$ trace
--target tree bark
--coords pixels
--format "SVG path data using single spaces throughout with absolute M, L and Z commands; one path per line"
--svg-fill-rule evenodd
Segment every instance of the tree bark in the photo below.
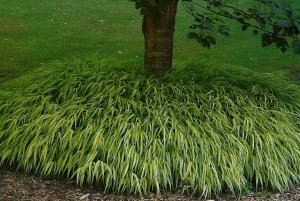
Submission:
M 151 74 L 160 75 L 165 73 L 171 70 L 172 66 L 173 52 L 173 37 L 175 29 L 175 20 L 178 0 L 172 0 L 167 7 L 163 8 L 162 4 L 163 0 L 155 0 L 163 9 L 159 12 L 154 14 L 150 14 L 144 15 L 143 24 L 143 31 L 145 43 L 144 64 L 145 71 Z

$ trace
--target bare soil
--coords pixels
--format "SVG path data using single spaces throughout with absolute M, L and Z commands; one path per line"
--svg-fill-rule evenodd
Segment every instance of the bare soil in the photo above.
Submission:
M 152 194 L 144 198 L 127 195 L 122 195 L 106 194 L 102 193 L 101 189 L 90 188 L 86 187 L 82 188 L 77 187 L 75 183 L 59 180 L 53 180 L 38 177 L 33 175 L 5 170 L 0 170 L 0 201 L 81 201 L 79 200 L 88 201 L 115 200 L 163 200 L 182 201 L 189 200 L 233 201 L 241 200 L 244 201 L 300 201 L 300 187 L 294 187 L 289 189 L 289 191 L 280 193 L 272 192 L 251 192 L 247 195 L 238 197 L 231 195 L 223 195 L 217 198 L 203 199 L 183 195 L 179 192 L 175 193 L 170 193 L 158 195 Z

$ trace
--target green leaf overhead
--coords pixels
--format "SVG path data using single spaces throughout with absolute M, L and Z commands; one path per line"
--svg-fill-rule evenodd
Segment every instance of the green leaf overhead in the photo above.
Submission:
M 204 46 L 209 48 L 211 45 L 216 44 L 215 39 L 215 34 L 220 34 L 225 36 L 229 36 L 229 28 L 224 29 L 219 27 L 225 27 L 228 20 L 232 20 L 240 24 L 243 31 L 252 30 L 253 34 L 256 35 L 260 34 L 262 39 L 262 47 L 274 45 L 283 52 L 284 52 L 290 47 L 298 47 L 297 42 L 292 43 L 289 37 L 295 40 L 299 37 L 300 29 L 300 20 L 296 16 L 291 6 L 276 0 L 253 0 L 253 4 L 246 9 L 239 7 L 238 1 L 226 0 L 181 0 L 185 10 L 193 16 L 195 20 L 195 22 L 190 28 L 194 29 L 193 34 L 197 29 L 197 38 L 191 37 Z M 170 0 L 130 0 L 136 3 L 136 8 L 141 10 L 141 14 L 154 14 L 162 9 L 160 5 L 166 6 L 170 1 Z M 214 38 L 214 40 L 205 40 L 208 38 Z M 293 48 L 295 53 L 299 53 L 294 48 Z M 161 1 L 163 1 L 163 4 L 157 4 Z

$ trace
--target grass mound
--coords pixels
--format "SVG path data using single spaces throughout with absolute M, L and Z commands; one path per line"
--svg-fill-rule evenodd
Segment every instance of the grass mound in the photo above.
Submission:
M 68 63 L 56 63 L 32 77 L 28 76 L 5 86 L 1 92 L 0 103 L 0 165 L 11 164 L 27 171 L 35 171 L 44 175 L 64 175 L 69 178 L 76 177 L 78 184 L 95 183 L 115 192 L 125 192 L 145 194 L 151 191 L 156 191 L 180 189 L 189 193 L 199 193 L 205 196 L 220 192 L 225 188 L 235 192 L 243 190 L 250 185 L 268 187 L 281 190 L 300 181 L 300 122 L 299 89 L 286 81 L 277 79 L 271 75 L 262 75 L 243 69 L 203 67 L 196 65 L 190 67 L 161 78 L 155 78 L 143 75 L 137 71 L 123 70 L 114 71 L 104 62 L 95 62 L 87 60 L 76 60 Z

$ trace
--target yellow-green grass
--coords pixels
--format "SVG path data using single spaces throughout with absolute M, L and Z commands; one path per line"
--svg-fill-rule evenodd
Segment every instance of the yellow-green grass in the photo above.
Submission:
M 99 185 L 108 191 L 146 194 L 151 191 L 180 190 L 189 193 L 199 193 L 205 196 L 229 189 L 233 192 L 240 192 L 250 187 L 263 187 L 281 190 L 300 183 L 300 125 L 299 86 L 291 84 L 285 77 L 269 74 L 270 72 L 280 74 L 299 69 L 300 59 L 289 52 L 283 55 L 273 47 L 260 49 L 260 40 L 249 33 L 241 32 L 237 26 L 233 26 L 232 38 L 218 38 L 218 45 L 210 50 L 204 49 L 193 41 L 186 38 L 187 28 L 193 21 L 180 7 L 177 18 L 174 65 L 173 74 L 159 79 L 144 75 L 142 71 L 143 39 L 141 32 L 141 17 L 128 0 L 88 0 L 84 1 L 32 0 L 1 0 L 0 8 L 0 81 L 9 80 L 30 71 L 28 75 L 9 81 L 0 87 L 0 166 L 12 166 L 27 171 L 34 171 L 38 174 L 76 179 L 79 184 L 87 183 Z M 83 57 L 97 52 L 95 58 L 75 59 L 47 64 L 51 61 L 75 55 Z M 290 0 L 294 8 L 300 8 L 296 0 Z M 258 72 L 250 71 L 245 68 L 250 68 Z M 96 57 L 109 58 L 102 60 Z
M 41 68 L 32 75 L 28 75 L 5 84 L 0 91 L 0 166 L 10 166 L 48 176 L 61 176 L 74 179 L 80 184 L 92 184 L 100 186 L 102 190 L 124 193 L 146 194 L 152 192 L 179 190 L 186 193 L 195 193 L 205 196 L 217 194 L 228 188 L 233 193 L 240 193 L 250 186 L 281 190 L 300 183 L 300 121 L 299 88 L 288 81 L 269 74 L 256 73 L 244 68 L 220 67 L 198 63 L 192 63 L 182 70 L 176 70 L 171 74 L 161 78 L 148 77 L 140 71 L 140 66 L 133 62 L 127 62 L 119 68 L 113 68 L 118 65 L 112 59 L 101 60 L 91 58 L 53 63 Z
M 0 82 L 19 76 L 51 61 L 72 56 L 83 56 L 98 53 L 98 55 L 112 57 L 116 60 L 125 61 L 143 57 L 143 37 L 141 31 L 142 16 L 135 9 L 133 3 L 127 0 L 73 0 L 67 1 L 48 0 L 0 0 Z M 299 68 L 300 59 L 290 52 L 283 54 L 273 47 L 261 48 L 259 37 L 255 37 L 251 32 L 242 32 L 240 27 L 234 25 L 234 23 L 228 23 L 232 30 L 232 36 L 228 38 L 218 38 L 218 45 L 209 50 L 203 48 L 192 40 L 187 39 L 188 27 L 192 24 L 193 20 L 182 8 L 180 3 L 177 18 L 175 40 L 174 67 L 183 66 L 182 62 L 189 58 L 218 62 L 255 69 L 261 72 L 268 72 L 285 73 L 293 69 Z M 293 6 L 295 13 L 300 13 L 298 0 L 288 0 Z M 242 3 L 252 2 L 247 0 Z

